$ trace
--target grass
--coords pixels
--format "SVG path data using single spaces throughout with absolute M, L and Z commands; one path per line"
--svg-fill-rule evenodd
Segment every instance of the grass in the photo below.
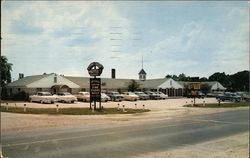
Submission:
M 1 100 L 1 103 L 20 103 L 29 102 L 27 101 L 21 101 L 7 100 Z
M 26 114 L 44 114 L 69 115 L 96 115 L 115 114 L 130 114 L 141 113 L 151 111 L 147 109 L 143 110 L 144 109 L 125 109 L 126 112 L 122 112 L 122 110 L 117 110 L 117 108 L 105 108 L 102 110 L 100 110 L 98 109 L 93 112 L 88 108 L 65 108 L 59 109 L 59 111 L 57 114 L 56 108 L 26 108 L 26 112 L 24 112 L 24 108 L 20 107 L 8 107 L 8 111 L 6 106 L 1 106 L 0 111 L 3 112 L 19 113 Z
M 186 107 L 194 107 L 209 108 L 224 108 L 239 107 L 245 107 L 250 106 L 250 102 L 234 102 L 230 103 L 221 103 L 219 106 L 218 103 L 214 104 L 216 103 L 210 104 L 205 104 L 205 106 L 202 105 L 204 104 L 197 104 L 194 106 L 190 105 L 192 104 L 184 105 Z

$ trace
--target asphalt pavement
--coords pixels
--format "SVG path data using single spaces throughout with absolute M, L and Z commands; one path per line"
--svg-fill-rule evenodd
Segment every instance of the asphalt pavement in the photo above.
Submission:
M 225 112 L 205 115 L 169 118 L 163 118 L 160 120 L 114 122 L 110 122 L 110 124 L 88 125 L 68 126 L 57 128 L 51 128 L 25 131 L 5 132 L 1 133 L 2 137 L 3 156 L 11 158 L 55 158 L 59 157 L 80 158 L 122 158 L 155 152 L 166 151 L 181 146 L 196 144 L 207 141 L 248 131 L 249 129 L 249 110 L 236 110 Z

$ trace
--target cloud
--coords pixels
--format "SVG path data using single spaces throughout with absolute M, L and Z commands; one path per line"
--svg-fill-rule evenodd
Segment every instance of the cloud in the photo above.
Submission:
M 221 71 L 231 72 L 245 69 L 247 64 L 247 57 L 249 40 L 248 36 L 249 21 L 246 20 L 249 15 L 246 9 L 240 5 L 239 6 L 221 7 L 217 8 L 216 13 L 220 13 L 220 16 L 207 14 L 216 9 L 216 4 L 209 3 L 209 7 L 199 5 L 195 6 L 195 10 L 191 13 L 181 14 L 179 8 L 185 8 L 186 3 L 176 7 L 177 4 L 169 6 L 167 2 L 161 3 L 145 3 L 134 5 L 124 2 L 126 7 L 117 2 L 103 2 L 75 1 L 71 2 L 67 1 L 55 2 L 44 1 L 32 2 L 5 2 L 3 9 L 2 22 L 2 33 L 3 37 L 2 44 L 2 51 L 14 65 L 12 74 L 15 76 L 20 72 L 31 75 L 46 72 L 52 72 L 76 75 L 88 75 L 85 69 L 91 61 L 100 61 L 105 67 L 102 77 L 110 77 L 110 68 L 117 68 L 117 76 L 123 78 L 138 78 L 138 73 L 141 68 L 141 57 L 144 56 L 144 66 L 150 77 L 163 77 L 167 74 L 171 73 L 176 74 L 184 72 L 189 75 L 198 75 L 207 76 L 214 72 Z M 168 10 L 160 13 L 154 12 L 161 9 Z

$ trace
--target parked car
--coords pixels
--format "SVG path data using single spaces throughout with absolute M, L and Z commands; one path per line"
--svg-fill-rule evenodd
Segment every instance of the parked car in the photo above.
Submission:
M 107 92 L 107 94 L 111 99 L 113 101 L 122 101 L 123 98 L 120 94 L 120 93 L 113 91 L 109 92 Z
M 147 91 L 145 92 L 148 96 L 149 94 L 149 98 L 155 100 L 160 99 L 160 96 L 155 93 L 150 91 Z
M 242 100 L 249 101 L 250 101 L 250 95 L 248 95 L 244 92 L 236 92 L 236 95 L 240 96 Z
M 221 100 L 222 101 L 226 101 L 227 100 L 235 102 L 239 102 L 241 99 L 242 98 L 234 93 L 227 92 L 223 94 L 219 94 L 216 98 Z
M 77 98 L 71 94 L 67 92 L 60 92 L 58 93 L 56 94 L 58 95 L 55 95 L 58 102 L 64 102 L 67 103 L 65 102 L 71 103 L 75 103 L 73 102 L 77 101 Z
M 204 98 L 205 96 L 206 95 L 199 91 L 191 91 L 187 96 L 187 98 Z
M 168 95 L 165 94 L 161 92 L 155 92 L 158 96 L 159 94 L 160 99 L 164 99 L 164 100 L 168 98 Z
M 110 101 L 111 99 L 107 94 L 103 93 L 101 93 L 101 101 L 104 102 Z
M 89 92 L 79 92 L 75 95 L 78 101 L 82 101 L 89 102 L 90 100 L 90 96 Z
M 46 103 L 50 103 L 52 104 L 57 101 L 55 96 L 51 96 L 53 95 L 49 92 L 39 92 L 35 95 L 30 96 L 30 101 L 33 102 Z
M 123 92 L 122 95 L 125 101 L 126 100 L 131 101 L 135 101 L 139 100 L 139 96 L 132 92 Z
M 206 97 L 216 97 L 217 95 L 218 94 L 211 93 L 207 93 Z
M 140 100 L 148 100 L 149 99 L 149 95 L 148 95 L 143 92 L 135 92 L 136 95 L 138 95 Z

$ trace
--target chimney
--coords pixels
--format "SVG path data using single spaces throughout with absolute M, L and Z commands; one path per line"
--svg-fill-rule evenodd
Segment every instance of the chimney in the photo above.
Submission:
M 117 78 L 115 76 L 115 69 L 112 69 L 111 72 L 111 78 L 113 79 Z
M 23 73 L 19 73 L 19 79 L 20 79 L 24 78 L 24 74 Z

